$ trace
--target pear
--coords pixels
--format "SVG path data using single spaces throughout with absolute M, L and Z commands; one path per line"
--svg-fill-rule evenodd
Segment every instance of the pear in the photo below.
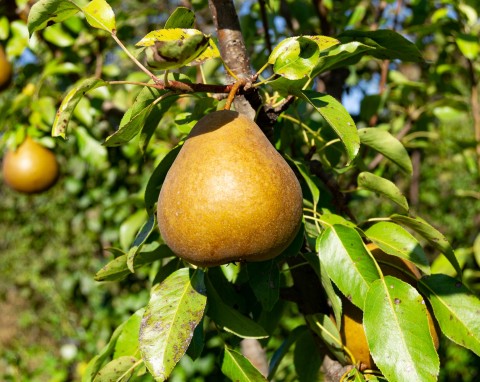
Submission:
M 2 46 L 0 44 L 0 91 L 6 89 L 9 85 L 11 81 L 12 75 L 12 67 L 10 63 L 7 59 L 5 52 Z
M 300 185 L 293 171 L 253 121 L 235 111 L 224 110 L 211 113 L 199 120 L 192 130 L 167 174 L 158 198 L 157 213 L 160 232 L 165 242 L 177 256 L 197 266 L 208 267 L 234 262 L 261 261 L 276 257 L 291 243 L 300 227 L 302 215 L 302 194 Z
M 35 141 L 28 135 L 16 151 L 7 151 L 3 160 L 2 167 L 3 177 L 6 184 L 11 188 L 16 191 L 29 194 L 40 193 L 45 191 L 52 187 L 57 181 L 59 173 L 59 166 L 54 153 Z

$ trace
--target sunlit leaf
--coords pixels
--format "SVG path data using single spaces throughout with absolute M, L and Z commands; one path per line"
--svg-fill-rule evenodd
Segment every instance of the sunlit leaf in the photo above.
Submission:
M 320 54 L 320 58 L 312 73 L 312 77 L 316 76 L 329 70 L 340 67 L 343 67 L 354 64 L 360 60 L 360 58 L 372 51 L 374 48 L 356 41 L 345 43 L 332 46 Z
M 286 40 L 285 45 L 285 49 L 280 55 L 278 51 L 273 51 L 271 57 L 276 56 L 275 60 L 273 64 L 273 69 L 275 73 L 284 77 L 290 80 L 296 80 L 308 77 L 318 61 L 319 53 L 319 46 L 313 41 L 303 37 L 297 37 Z
M 35 32 L 43 29 L 51 22 L 57 23 L 65 20 L 76 14 L 81 9 L 73 1 L 67 0 L 39 0 L 33 4 L 28 15 L 27 25 L 30 35 L 31 35 Z
M 171 275 L 161 283 L 154 286 L 151 291 L 151 296 L 142 321 L 139 339 L 142 358 L 156 381 L 165 381 L 175 366 L 187 349 L 193 336 L 194 330 L 203 317 L 206 301 L 203 271 L 197 270 L 193 271 L 187 268 L 181 268 Z
M 128 276 L 131 272 L 127 264 L 127 253 L 116 258 L 107 264 L 95 274 L 95 281 L 114 281 L 121 280 Z M 174 256 L 173 252 L 165 245 L 160 245 L 155 249 L 150 251 L 140 252 L 135 256 L 133 264 L 134 269 L 137 269 L 144 265 L 151 263 L 162 258 Z
M 224 355 L 221 367 L 222 373 L 233 381 L 242 382 L 263 382 L 267 381 L 265 377 L 256 369 L 248 359 L 241 354 L 229 348 L 225 347 L 224 351 Z
M 72 88 L 63 99 L 61 104 L 57 112 L 52 129 L 52 136 L 56 137 L 59 136 L 66 139 L 66 130 L 72 114 L 76 106 L 85 93 L 100 86 L 105 86 L 106 84 L 103 80 L 96 78 L 91 78 L 83 80 Z
M 404 209 L 402 210 L 408 211 L 409 208 L 408 203 L 405 197 L 394 183 L 389 180 L 368 172 L 361 172 L 358 176 L 357 181 L 360 188 L 368 190 L 376 193 L 385 197 L 389 199 Z
M 480 45 L 478 37 L 476 34 L 459 34 L 455 40 L 460 50 L 465 57 L 471 60 L 475 60 L 480 53 Z
M 387 276 L 372 283 L 366 297 L 363 321 L 368 344 L 374 361 L 388 380 L 395 381 L 436 381 L 439 371 L 439 361 L 429 329 L 426 306 L 422 296 L 410 285 L 392 276 Z
M 93 0 L 84 7 L 82 9 L 88 23 L 95 28 L 102 29 L 111 33 L 115 33 L 116 29 L 115 15 L 110 5 L 104 0 Z
M 83 372 L 82 379 L 83 382 L 92 382 L 105 361 L 112 353 L 117 341 L 123 330 L 124 325 L 126 324 L 128 320 L 117 327 L 110 338 L 108 343 L 95 357 L 91 359 L 86 368 Z
M 394 137 L 387 131 L 377 128 L 365 128 L 358 131 L 361 143 L 374 149 L 399 166 L 405 173 L 412 174 L 412 165 L 411 160 L 404 146 Z
M 337 38 L 343 43 L 356 42 L 360 42 L 375 49 L 369 51 L 368 54 L 381 59 L 398 59 L 407 62 L 423 62 L 423 57 L 415 44 L 396 32 L 390 29 L 379 29 L 374 31 L 362 30 L 347 30 L 341 33 Z
M 126 356 L 134 356 L 137 354 L 139 347 L 138 335 L 143 314 L 144 314 L 144 308 L 137 311 L 126 321 L 118 338 L 115 345 L 113 358 L 116 358 Z
M 317 246 L 319 258 L 322 266 L 324 266 L 329 276 L 345 296 L 362 310 L 364 306 L 365 297 L 371 283 L 380 277 L 374 262 L 369 255 L 360 236 L 355 229 L 341 225 L 334 225 L 325 230 L 319 238 Z
M 411 261 L 426 274 L 430 274 L 429 262 L 423 249 L 415 238 L 407 231 L 402 227 L 394 223 L 388 222 L 380 222 L 375 224 L 365 231 L 365 235 L 386 253 L 395 256 Z
M 469 290 L 457 279 L 441 274 L 434 274 L 432 275 L 423 277 L 419 282 L 419 287 L 422 293 L 426 295 L 432 305 L 436 319 L 443 333 L 451 340 L 471 350 L 480 357 L 480 299 Z
M 461 268 L 455 256 L 455 254 L 450 244 L 443 234 L 441 233 L 420 217 L 412 217 L 395 214 L 390 217 L 393 221 L 413 230 L 419 234 L 429 242 L 429 244 L 438 250 L 448 259 L 460 276 L 461 274 Z
M 360 140 L 355 123 L 350 115 L 340 102 L 339 102 L 333 97 L 329 95 L 308 90 L 298 91 L 298 96 L 302 98 L 313 106 L 322 116 L 338 136 L 344 145 L 350 162 L 357 155 L 360 145 Z
M 95 377 L 94 382 L 107 382 L 123 380 L 123 378 L 128 378 L 132 376 L 135 371 L 135 366 L 138 361 L 135 357 L 131 356 L 122 356 L 112 360 L 108 363 L 99 371 Z

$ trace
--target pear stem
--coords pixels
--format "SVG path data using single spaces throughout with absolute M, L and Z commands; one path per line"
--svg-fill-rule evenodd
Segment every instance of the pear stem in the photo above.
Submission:
M 236 94 L 240 87 L 246 84 L 247 81 L 244 79 L 240 79 L 234 83 L 228 95 L 226 103 L 225 102 L 224 110 L 230 110 L 232 104 Z

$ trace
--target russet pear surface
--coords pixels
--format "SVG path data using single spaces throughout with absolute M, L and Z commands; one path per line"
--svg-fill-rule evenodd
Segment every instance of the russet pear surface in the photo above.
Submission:
M 193 264 L 205 267 L 240 261 L 260 261 L 272 258 L 281 253 L 292 241 L 299 229 L 302 215 L 302 195 L 300 185 L 292 170 L 255 123 L 237 112 L 224 110 L 211 113 L 200 120 L 192 130 L 167 174 L 159 196 L 157 215 L 161 234 L 167 245 L 180 257 Z

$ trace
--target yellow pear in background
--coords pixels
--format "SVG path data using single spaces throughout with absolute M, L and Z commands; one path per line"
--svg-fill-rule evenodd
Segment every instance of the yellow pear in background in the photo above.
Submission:
M 6 56 L 6 55 L 2 46 L 0 44 L 0 91 L 1 91 L 8 87 L 11 81 L 12 75 L 12 67 Z
M 2 168 L 4 180 L 8 186 L 16 191 L 30 194 L 43 192 L 47 190 L 55 184 L 58 178 L 59 172 L 59 166 L 53 152 L 34 141 L 31 137 L 27 136 L 23 143 L 14 151 L 7 151 L 3 160 Z
M 292 170 L 253 121 L 234 111 L 224 110 L 211 113 L 201 119 L 192 130 L 167 174 L 159 196 L 157 213 L 159 228 L 163 239 L 177 256 L 195 265 L 206 267 L 234 262 L 267 260 L 279 255 L 292 241 L 299 229 L 302 215 L 302 194 L 300 185 Z

